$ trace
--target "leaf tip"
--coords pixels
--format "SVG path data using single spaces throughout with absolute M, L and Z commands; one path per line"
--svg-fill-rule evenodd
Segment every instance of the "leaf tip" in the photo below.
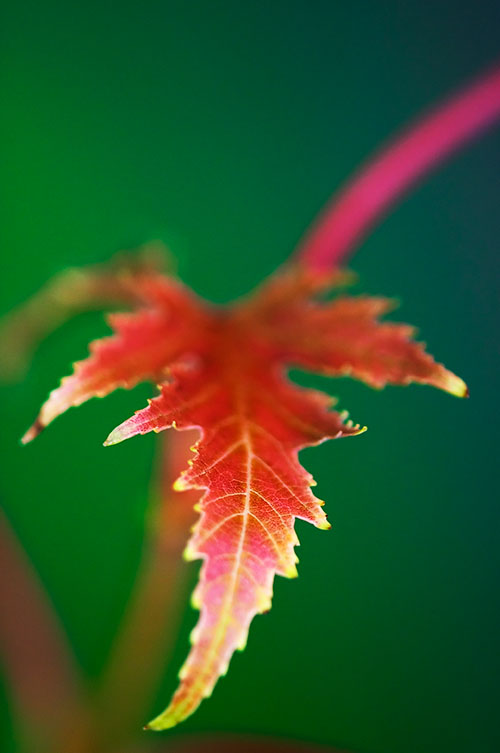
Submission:
M 33 424 L 23 436 L 20 441 L 22 445 L 26 445 L 32 441 L 44 430 L 45 426 L 39 417 Z
M 181 492 L 185 491 L 190 488 L 189 487 L 189 486 L 184 479 L 182 473 L 174 482 L 172 486 L 173 490 L 177 492 Z
M 192 547 L 188 544 L 183 551 L 182 556 L 185 562 L 190 562 L 197 558 L 196 554 Z
M 173 727 L 177 725 L 178 721 L 170 716 L 164 713 L 155 718 L 142 728 L 147 731 L 160 731 L 168 729 Z
M 200 610 L 202 606 L 202 602 L 199 593 L 197 589 L 195 589 L 191 595 L 190 602 L 191 607 L 196 610 Z M 193 641 L 195 637 L 196 636 L 193 636 Z
M 114 445 L 120 443 L 126 439 L 127 435 L 125 431 L 120 427 L 117 427 L 111 432 L 103 444 L 105 447 Z
M 457 397 L 462 398 L 468 398 L 470 394 L 468 388 L 466 384 L 462 379 L 451 372 L 448 372 L 443 386 L 446 391 L 451 394 Z

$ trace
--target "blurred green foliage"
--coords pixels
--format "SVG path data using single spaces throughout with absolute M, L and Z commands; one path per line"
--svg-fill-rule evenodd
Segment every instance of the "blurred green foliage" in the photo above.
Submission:
M 401 124 L 491 62 L 498 53 L 499 4 L 488 2 L 350 2 L 188 2 L 36 2 L 4 3 L 1 22 L 3 112 L 0 143 L 2 163 L 1 309 L 7 312 L 63 267 L 105 261 L 116 250 L 159 237 L 178 257 L 181 276 L 209 299 L 223 302 L 246 292 L 287 257 L 315 213 L 350 171 Z M 367 240 L 351 264 L 360 277 L 359 290 L 399 297 L 404 303 L 395 316 L 419 325 L 432 353 L 469 383 L 472 398 L 463 403 L 427 388 L 372 390 L 344 379 L 326 384 L 356 421 L 368 424 L 368 434 L 303 452 L 306 465 L 317 479 L 334 529 L 326 534 L 299 523 L 301 578 L 293 582 L 277 579 L 273 612 L 255 620 L 246 652 L 234 658 L 228 677 L 180 732 L 225 730 L 280 734 L 376 753 L 490 753 L 498 751 L 496 711 L 498 702 L 498 478 L 495 377 L 500 365 L 498 345 L 498 214 L 500 138 L 497 130 L 461 154 L 422 186 Z M 121 393 L 70 412 L 27 449 L 16 444 L 48 392 L 106 328 L 100 315 L 86 314 L 48 338 L 23 384 L 1 388 L 1 502 L 49 590 L 85 671 L 94 679 L 103 666 L 139 560 L 155 440 L 149 436 L 106 450 L 101 445 L 109 430 L 145 403 L 147 388 Z M 186 606 L 183 630 L 154 712 L 168 700 L 196 615 Z M 4 710 L 1 749 L 8 749 L 11 729 Z

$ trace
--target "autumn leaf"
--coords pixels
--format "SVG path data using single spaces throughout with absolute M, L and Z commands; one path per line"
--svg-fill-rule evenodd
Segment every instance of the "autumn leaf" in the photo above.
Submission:
M 66 269 L 57 275 L 27 301 L 12 311 L 0 321 L 0 381 L 6 382 L 15 381 L 24 374 L 30 362 L 33 352 L 43 338 L 77 314 L 90 310 L 100 310 L 129 305 L 135 303 L 134 281 L 140 277 L 172 268 L 172 261 L 164 245 L 159 242 L 151 242 L 133 251 L 122 251 L 114 255 L 108 262 L 81 268 Z
M 303 519 L 322 529 L 330 528 L 320 501 L 312 494 L 313 479 L 298 461 L 298 450 L 330 439 L 360 434 L 364 429 L 347 420 L 347 414 L 332 410 L 333 399 L 320 392 L 305 389 L 289 381 L 287 370 L 294 366 L 332 376 L 350 375 L 375 387 L 416 382 L 430 384 L 460 397 L 466 394 L 465 384 L 426 353 L 423 346 L 412 341 L 413 329 L 404 324 L 380 323 L 379 317 L 393 307 L 386 299 L 340 295 L 330 301 L 326 295 L 343 279 L 342 274 L 313 273 L 296 266 L 274 276 L 249 298 L 227 307 L 216 307 L 199 299 L 177 281 L 154 273 L 133 282 L 138 311 L 108 317 L 115 335 L 90 345 L 90 358 L 77 364 L 73 373 L 51 395 L 23 441 L 29 441 L 58 415 L 94 396 L 105 396 L 117 387 L 129 388 L 146 379 L 159 384 L 159 396 L 113 431 L 104 444 L 113 445 L 135 435 L 170 428 L 200 430 L 192 461 L 175 483 L 177 490 L 196 489 L 205 491 L 196 509 L 201 514 L 186 548 L 186 558 L 203 560 L 199 583 L 193 595 L 193 605 L 200 610 L 200 618 L 192 634 L 192 648 L 180 674 L 180 685 L 167 709 L 147 726 L 155 730 L 172 727 L 190 715 L 223 675 L 235 650 L 244 648 L 252 618 L 270 608 L 275 574 L 293 578 L 297 573 L 295 518 Z

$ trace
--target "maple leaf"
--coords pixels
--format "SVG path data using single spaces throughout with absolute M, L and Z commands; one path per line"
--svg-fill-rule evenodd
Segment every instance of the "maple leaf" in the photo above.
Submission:
M 173 486 L 179 490 L 196 489 L 205 491 L 196 509 L 201 514 L 186 548 L 186 558 L 204 560 L 192 603 L 202 612 L 192 635 L 192 649 L 180 673 L 180 684 L 168 708 L 147 726 L 153 729 L 170 728 L 190 715 L 223 675 L 235 650 L 244 648 L 252 617 L 270 608 L 274 575 L 294 577 L 297 573 L 295 518 L 303 519 L 322 529 L 330 528 L 320 501 L 312 494 L 313 479 L 299 463 L 298 450 L 329 439 L 360 434 L 364 429 L 347 420 L 347 414 L 332 410 L 333 399 L 322 393 L 300 387 L 288 380 L 287 369 L 294 366 L 333 376 L 349 374 L 375 387 L 414 381 L 432 385 L 461 397 L 467 393 L 464 382 L 432 359 L 420 344 L 412 342 L 413 329 L 404 324 L 380 323 L 377 319 L 393 306 L 387 299 L 341 295 L 330 301 L 324 295 L 344 278 L 341 273 L 330 274 L 308 271 L 297 266 L 273 277 L 249 298 L 225 308 L 205 303 L 174 279 L 152 274 L 133 281 L 138 311 L 108 317 L 115 334 L 90 346 L 91 357 L 75 365 L 74 373 L 52 392 L 24 441 L 29 441 L 60 414 L 94 396 L 104 396 L 117 387 L 132 387 L 144 379 L 158 383 L 160 395 L 113 431 L 104 444 L 113 445 L 135 435 L 172 428 L 200 430 L 192 461 Z

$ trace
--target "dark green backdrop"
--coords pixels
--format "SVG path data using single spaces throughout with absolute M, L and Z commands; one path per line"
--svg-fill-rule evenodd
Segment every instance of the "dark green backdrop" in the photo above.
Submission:
M 285 259 L 309 222 L 340 181 L 401 124 L 500 55 L 500 7 L 498 1 L 391 2 L 276 0 L 249 2 L 51 2 L 8 3 L 2 10 L 1 229 L 1 309 L 6 312 L 63 267 L 105 260 L 116 250 L 160 236 L 174 249 L 183 278 L 211 300 L 226 301 L 246 291 Z M 497 753 L 498 596 L 498 380 L 500 134 L 498 130 L 466 150 L 413 193 L 366 242 L 352 261 L 363 291 L 401 297 L 400 317 L 418 325 L 433 353 L 469 382 L 472 399 L 462 402 L 427 388 L 388 389 L 380 393 L 342 379 L 328 386 L 355 420 L 368 424 L 370 432 L 354 440 L 326 444 L 303 456 L 318 481 L 334 530 L 327 534 L 300 524 L 300 580 L 277 580 L 273 612 L 255 620 L 246 652 L 237 656 L 215 693 L 179 731 L 233 730 L 272 733 L 334 744 L 367 753 Z M 51 593 L 84 668 L 94 677 L 102 666 L 138 562 L 155 438 L 140 438 L 108 451 L 100 446 L 110 429 L 144 403 L 145 389 L 95 402 L 62 418 L 32 446 L 21 449 L 17 443 L 49 389 L 86 350 L 86 341 L 106 331 L 100 316 L 87 315 L 50 337 L 36 357 L 26 382 L 1 390 L 1 490 L 8 514 Z M 188 608 L 174 664 L 166 669 L 163 693 L 155 710 L 168 700 L 195 616 Z M 4 712 L 5 740 L 10 729 Z

